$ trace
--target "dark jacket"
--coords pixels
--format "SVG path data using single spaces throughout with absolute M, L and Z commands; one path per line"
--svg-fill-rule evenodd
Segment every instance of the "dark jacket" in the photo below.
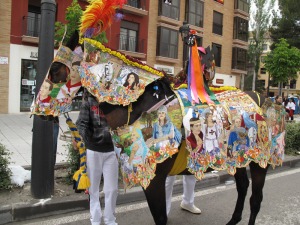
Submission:
M 101 152 L 107 152 L 114 151 L 114 148 L 108 124 L 106 119 L 102 111 L 99 107 L 99 104 L 95 98 L 91 95 L 87 95 L 84 99 L 81 106 L 79 116 L 76 123 L 79 132 L 84 141 L 86 148 L 94 151 Z

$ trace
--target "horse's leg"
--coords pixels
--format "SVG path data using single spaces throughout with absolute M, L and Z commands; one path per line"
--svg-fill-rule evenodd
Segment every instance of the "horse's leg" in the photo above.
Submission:
M 257 163 L 252 163 L 251 162 L 250 167 L 252 182 L 252 194 L 250 198 L 250 206 L 251 212 L 249 221 L 248 225 L 254 225 L 257 215 L 260 211 L 261 203 L 263 199 L 263 189 L 267 172 L 269 165 L 265 168 L 261 168 Z
M 154 219 L 156 225 L 166 225 L 167 223 L 166 201 L 165 186 L 166 177 L 171 169 L 173 164 L 176 157 L 168 158 L 165 162 L 157 164 L 156 173 L 155 171 L 156 176 L 153 179 L 150 184 L 144 192 L 152 215 Z
M 238 223 L 242 218 L 242 213 L 244 206 L 245 199 L 247 194 L 247 190 L 249 186 L 249 180 L 247 175 L 246 168 L 237 168 L 234 176 L 236 181 L 236 186 L 238 194 L 238 196 L 234 212 L 231 219 L 227 224 L 228 225 L 234 225 Z

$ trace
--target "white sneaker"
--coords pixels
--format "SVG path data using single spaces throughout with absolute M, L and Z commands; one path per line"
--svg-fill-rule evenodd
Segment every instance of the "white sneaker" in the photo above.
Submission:
M 191 206 L 191 205 L 184 204 L 182 201 L 180 205 L 181 208 L 190 212 L 194 214 L 201 214 L 201 210 L 194 205 Z

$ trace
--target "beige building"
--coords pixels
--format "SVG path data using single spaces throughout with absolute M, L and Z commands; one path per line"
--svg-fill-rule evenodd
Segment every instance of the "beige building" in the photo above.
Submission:
M 247 72 L 246 65 L 246 60 L 248 45 L 249 4 L 247 0 L 185 0 L 187 1 L 172 0 L 172 5 L 165 4 L 164 1 L 152 1 L 149 10 L 149 23 L 148 34 L 147 63 L 157 68 L 163 69 L 172 74 L 177 74 L 183 67 L 183 63 L 186 56 L 183 43 L 179 33 L 179 29 L 185 20 L 189 24 L 191 29 L 196 29 L 198 37 L 198 43 L 205 47 L 210 46 L 218 51 L 215 56 L 216 66 L 216 76 L 212 84 L 222 86 L 234 86 L 242 88 L 244 76 Z
M 9 78 L 9 63 L 10 51 L 10 47 L 11 13 L 11 1 L 0 1 L 0 10 L 1 14 L 0 19 L 1 28 L 0 33 L 0 105 L 1 105 L 0 109 L 0 113 L 7 113 L 8 111 L 8 100 Z
M 273 42 L 268 32 L 264 37 L 263 51 L 260 60 L 260 65 L 258 73 L 258 81 L 264 86 L 267 95 L 267 93 L 268 85 L 269 87 L 269 95 L 271 97 L 275 96 L 279 94 L 279 90 L 278 86 L 272 86 L 272 79 L 269 75 L 264 66 L 264 58 L 265 58 L 267 54 L 271 52 L 270 48 L 273 43 Z M 282 95 L 285 96 L 296 95 L 300 95 L 300 80 L 298 77 L 298 80 L 291 80 L 291 81 L 284 84 L 283 83 L 282 91 Z M 249 41 L 251 41 L 251 36 L 250 34 Z M 270 83 L 270 87 L 269 85 L 269 81 Z

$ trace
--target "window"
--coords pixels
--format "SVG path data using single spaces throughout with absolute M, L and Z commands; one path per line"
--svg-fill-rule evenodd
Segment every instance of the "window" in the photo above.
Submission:
M 171 58 L 177 59 L 178 57 L 178 35 L 179 37 L 178 31 L 174 30 L 164 27 L 158 27 L 157 38 L 157 56 L 161 56 Z
M 138 45 L 137 46 L 138 39 L 137 41 L 139 26 L 138 24 L 127 21 L 122 20 L 121 23 L 120 34 L 119 49 L 122 50 L 136 52 L 138 51 L 137 47 Z
M 268 49 L 268 45 L 266 44 L 264 44 L 262 45 L 263 51 L 267 51 Z
M 234 39 L 238 39 L 247 42 L 248 40 L 248 21 L 243 19 L 239 17 L 234 17 Z
M 172 0 L 172 3 L 170 4 L 165 3 L 165 1 L 163 0 L 159 0 L 159 16 L 163 16 L 177 20 L 179 20 L 180 10 L 180 0 Z
M 41 8 L 37 6 L 32 5 L 28 5 L 28 9 L 27 24 L 27 28 L 25 33 L 27 36 L 38 37 L 39 35 L 40 28 L 41 14 Z
M 264 63 L 265 61 L 266 56 L 261 56 L 261 63 Z
M 235 9 L 238 9 L 243 11 L 249 13 L 249 0 L 235 0 Z
M 22 59 L 21 66 L 21 85 L 20 90 L 21 88 L 20 105 L 20 110 L 21 112 L 25 112 L 30 111 L 30 107 L 34 97 L 36 84 L 36 81 L 35 81 L 37 73 L 37 62 L 36 60 L 32 60 Z
M 127 0 L 127 5 L 137 8 L 141 8 L 140 0 Z
M 258 85 L 259 86 L 264 88 L 266 84 L 266 81 L 264 80 L 259 80 L 257 81 Z
M 200 0 L 187 0 L 186 3 L 186 10 L 185 19 L 189 24 L 194 25 L 199 27 L 203 27 L 204 9 L 204 3 Z
M 294 79 L 290 81 L 290 88 L 292 89 L 296 89 L 296 82 L 298 82 Z
M 266 68 L 260 68 L 260 74 L 266 74 Z
M 246 71 L 247 53 L 247 50 L 239 48 L 234 47 L 232 50 L 232 69 L 235 69 L 242 70 Z
M 222 46 L 218 44 L 212 43 L 212 52 L 214 56 L 215 61 L 215 65 L 218 67 L 221 67 L 221 60 L 222 50 Z
M 222 35 L 223 23 L 223 14 L 220 13 L 215 11 L 213 13 L 213 30 L 212 32 L 219 35 Z

